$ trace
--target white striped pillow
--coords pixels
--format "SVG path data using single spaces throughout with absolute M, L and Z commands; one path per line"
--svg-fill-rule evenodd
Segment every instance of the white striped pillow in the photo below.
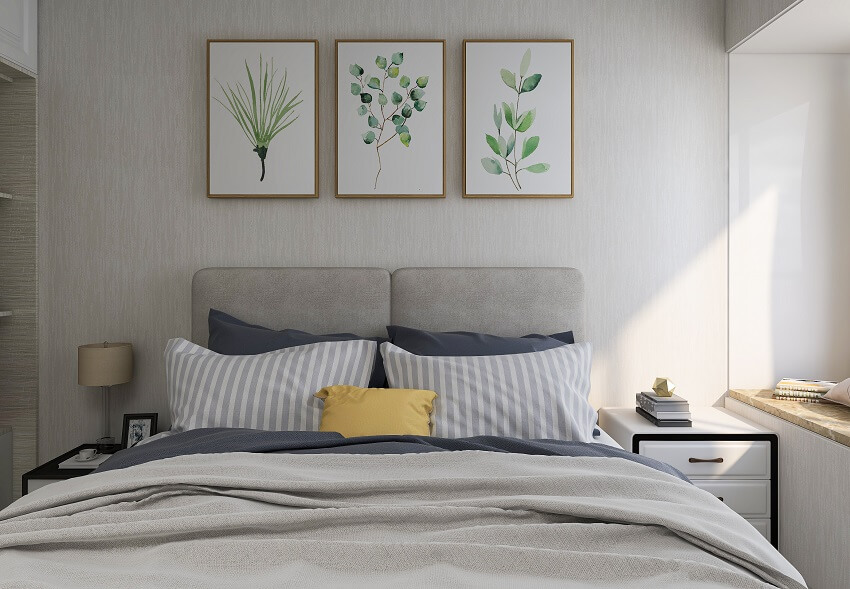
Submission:
M 267 430 L 298 430 L 317 431 L 321 415 L 321 401 L 312 395 L 326 386 L 343 384 L 364 387 L 368 386 L 378 346 L 374 341 L 360 340 L 315 343 L 256 355 L 234 356 L 221 355 L 183 339 L 169 340 L 165 352 L 167 385 L 173 432 L 210 427 L 228 427 Z
M 451 438 L 485 435 L 513 437 L 524 439 L 553 439 L 591 442 L 597 413 L 588 403 L 592 349 L 589 343 L 584 342 L 531 353 L 491 356 L 448 357 L 415 355 L 389 343 L 382 344 L 381 350 L 390 387 L 433 390 L 438 394 L 432 415 L 433 436 Z

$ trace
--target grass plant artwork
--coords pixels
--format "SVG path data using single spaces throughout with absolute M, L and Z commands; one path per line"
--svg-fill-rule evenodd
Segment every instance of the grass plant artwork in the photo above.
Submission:
M 338 196 L 443 196 L 443 41 L 337 41 L 337 176 Z
M 572 197 L 572 42 L 568 40 L 538 41 L 476 41 L 464 41 L 464 197 Z
M 317 152 L 318 148 L 317 125 L 317 41 L 253 41 L 209 40 L 208 46 L 208 197 L 318 197 Z
M 283 72 L 281 80 L 278 76 L 279 72 L 274 66 L 274 61 L 264 62 L 260 53 L 256 85 L 250 68 L 246 59 L 245 66 L 250 95 L 241 81 L 223 84 L 216 80 L 224 99 L 213 97 L 233 118 L 259 158 L 261 163 L 260 181 L 264 181 L 266 172 L 265 161 L 271 141 L 281 132 L 286 129 L 298 119 L 295 109 L 303 102 L 298 100 L 302 93 L 300 90 L 289 99 L 290 89 L 287 83 L 287 70 Z

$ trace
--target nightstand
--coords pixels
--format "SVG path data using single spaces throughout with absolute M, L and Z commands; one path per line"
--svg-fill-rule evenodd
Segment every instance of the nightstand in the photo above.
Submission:
M 56 482 L 90 474 L 94 471 L 97 465 L 88 465 L 82 464 L 76 468 L 59 468 L 62 462 L 73 457 L 81 450 L 87 448 L 97 448 L 97 444 L 83 444 L 27 472 L 22 475 L 22 494 L 25 495 L 40 488 Z M 120 445 L 114 445 L 108 453 L 114 453 L 120 449 Z
M 713 494 L 746 519 L 766 538 L 778 548 L 778 434 L 721 408 L 709 407 L 691 407 L 693 427 L 658 427 L 636 413 L 634 407 L 623 408 L 603 408 L 599 410 L 599 425 L 625 449 L 672 465 L 690 478 L 693 484 Z

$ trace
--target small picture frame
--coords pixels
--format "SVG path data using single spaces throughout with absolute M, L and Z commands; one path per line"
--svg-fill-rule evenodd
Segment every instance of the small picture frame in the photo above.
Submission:
M 121 447 L 124 449 L 132 447 L 136 445 L 143 440 L 157 433 L 157 427 L 158 413 L 142 413 L 140 414 L 125 414 L 122 429 L 122 440 Z

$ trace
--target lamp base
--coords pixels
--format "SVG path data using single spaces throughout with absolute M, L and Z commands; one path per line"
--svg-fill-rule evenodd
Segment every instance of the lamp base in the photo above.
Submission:
M 100 438 L 96 441 L 97 445 L 97 449 L 98 453 L 104 454 L 108 454 L 116 452 L 115 443 L 115 439 L 110 436 L 105 436 Z

